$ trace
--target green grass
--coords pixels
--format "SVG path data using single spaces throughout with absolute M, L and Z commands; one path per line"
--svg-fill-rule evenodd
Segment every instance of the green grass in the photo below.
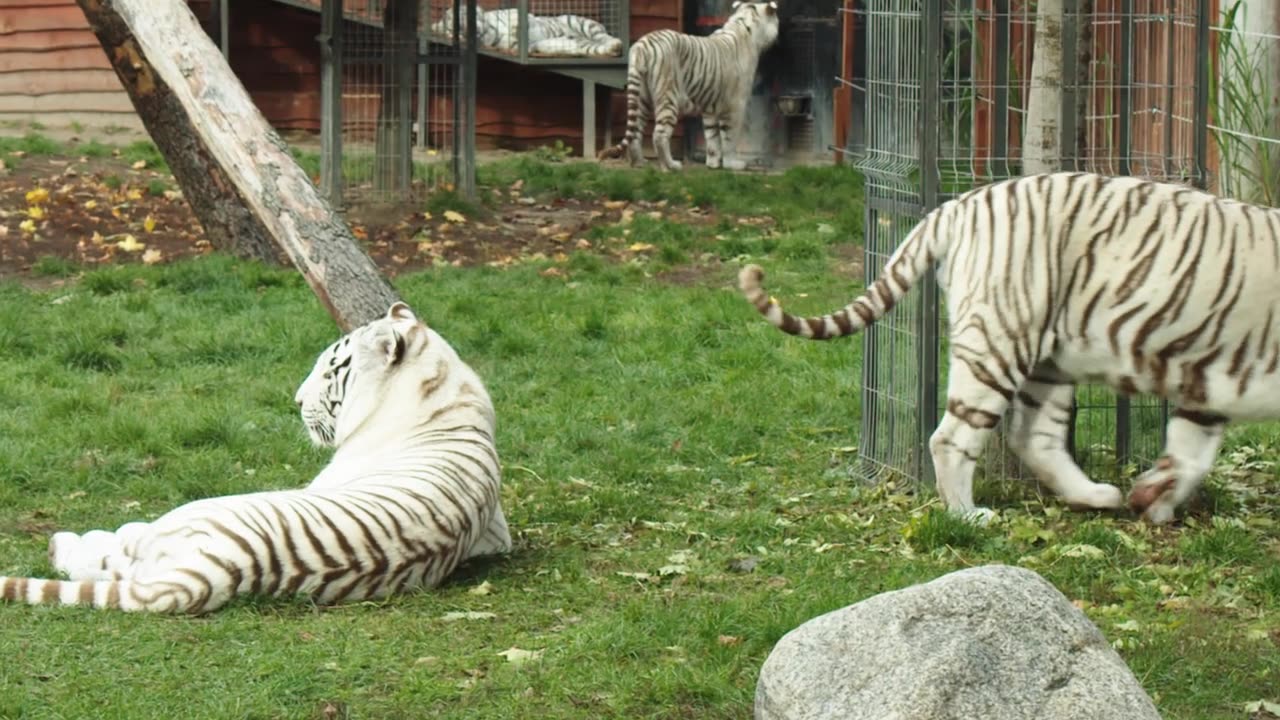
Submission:
M 446 587 L 375 603 L 320 609 L 301 601 L 240 601 L 208 618 L 187 619 L 0 604 L 0 653 L 16 660 L 0 666 L 0 717 L 371 718 L 749 718 L 758 667 L 781 635 L 817 614 L 972 565 L 997 562 L 1030 566 L 1082 605 L 1123 654 L 1167 718 L 1240 718 L 1244 702 L 1277 698 L 1280 653 L 1262 631 L 1280 625 L 1280 546 L 1273 501 L 1245 492 L 1253 477 L 1224 476 L 1223 492 L 1243 498 L 1216 521 L 1197 516 L 1183 529 L 1155 530 L 1125 517 L 1067 512 L 1015 486 L 1002 488 L 999 523 L 977 530 L 937 511 L 936 498 L 865 485 L 855 474 L 861 343 L 804 343 L 773 331 L 730 287 L 738 258 L 688 284 L 663 283 L 643 266 L 577 252 L 566 264 L 570 278 L 543 277 L 544 260 L 502 268 L 447 268 L 396 277 L 397 290 L 482 374 L 497 404 L 506 512 L 518 540 L 511 557 L 467 568 Z M 336 330 L 298 274 L 214 256 L 167 266 L 126 265 L 89 271 L 69 286 L 43 292 L 0 283 L 0 373 L 0 573 L 47 573 L 46 540 L 51 530 L 113 527 L 209 495 L 301 486 L 327 461 L 306 442 L 292 400 L 294 390 Z M 832 250 L 861 231 L 857 176 L 843 169 L 804 169 L 773 177 L 690 172 L 685 178 L 565 163 L 486 167 L 483 177 L 504 183 L 525 170 L 528 192 L 548 193 L 572 180 L 581 195 L 633 187 L 638 195 L 684 202 L 697 191 L 728 219 L 768 214 L 778 220 L 773 234 L 718 225 L 690 227 L 636 217 L 632 231 L 663 249 L 670 267 L 736 240 L 740 253 L 765 261 L 775 292 L 803 312 L 847 302 L 852 279 L 834 273 Z M 510 647 L 544 651 L 540 660 L 516 667 L 497 655 Z M 446 622 L 441 616 L 454 611 L 494 612 L 493 619 Z M 74 270 L 41 261 L 47 275 Z

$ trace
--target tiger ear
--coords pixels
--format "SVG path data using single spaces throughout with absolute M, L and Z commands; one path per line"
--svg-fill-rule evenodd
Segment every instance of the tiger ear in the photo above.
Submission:
M 777 3 L 771 0 L 768 4 L 766 8 L 766 14 L 771 16 L 776 14 L 777 8 Z
M 400 333 L 393 329 L 389 329 L 388 334 L 378 338 L 376 342 L 376 346 L 379 351 L 384 357 L 388 367 L 393 366 L 400 362 L 404 355 L 406 344 L 404 336 Z
M 731 10 L 735 10 L 742 4 L 741 0 L 734 0 L 734 1 L 731 5 Z
M 402 301 L 396 301 L 389 307 L 386 317 L 393 320 L 402 321 L 415 321 L 416 317 L 409 305 Z

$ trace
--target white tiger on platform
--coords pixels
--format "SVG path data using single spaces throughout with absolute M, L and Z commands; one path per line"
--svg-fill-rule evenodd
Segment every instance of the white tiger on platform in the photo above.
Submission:
M 743 295 L 774 325 L 789 334 L 820 340 L 856 334 L 889 312 L 930 268 L 946 293 L 949 349 L 946 413 L 929 441 L 938 493 L 948 509 L 984 520 L 991 512 L 974 504 L 972 479 L 977 461 L 993 429 L 1009 411 L 1008 444 L 1045 486 L 1074 507 L 1115 508 L 1125 504 L 1119 488 L 1091 481 L 1071 457 L 1067 443 L 1075 387 L 1078 382 L 1104 382 L 1125 394 L 1150 393 L 1168 400 L 1172 408 L 1164 454 L 1134 483 L 1128 505 L 1156 525 L 1170 521 L 1213 466 L 1228 421 L 1274 419 L 1280 415 L 1280 211 L 1222 198 L 1182 185 L 1083 173 L 1057 173 L 1021 177 L 980 187 L 942 204 L 912 229 L 871 286 L 843 308 L 825 316 L 799 317 L 786 312 L 762 287 L 762 270 L 747 265 L 738 278 Z
M 406 304 L 396 302 L 385 317 L 354 330 L 323 350 L 295 396 L 312 442 L 336 449 L 330 462 L 305 489 L 253 493 L 195 500 L 150 522 L 131 522 L 114 531 L 57 532 L 49 542 L 50 563 L 70 580 L 0 577 L 0 598 L 11 601 L 196 614 L 214 611 L 238 595 L 308 596 L 318 603 L 357 601 L 439 584 L 463 559 L 509 552 L 512 543 L 500 502 L 500 466 L 494 443 L 495 413 L 482 381 L 441 336 L 421 322 Z
M 541 16 L 529 13 L 530 29 L 528 39 L 529 54 L 559 57 L 619 57 L 622 53 L 623 41 L 609 34 L 601 22 L 578 15 Z M 481 46 L 511 52 L 518 50 L 519 15 L 516 8 L 489 10 L 477 8 L 477 37 Z M 432 26 L 433 32 L 443 36 L 452 36 L 454 14 L 450 11 Z M 461 13 L 461 28 L 466 28 L 465 13 Z

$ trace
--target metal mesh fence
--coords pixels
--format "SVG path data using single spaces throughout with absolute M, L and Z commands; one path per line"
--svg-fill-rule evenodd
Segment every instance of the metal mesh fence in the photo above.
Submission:
M 1263 203 L 1279 182 L 1259 182 L 1267 167 L 1280 181 L 1274 98 L 1278 72 L 1267 75 L 1253 68 L 1276 70 L 1280 52 L 1275 35 L 1241 25 L 1241 16 L 1227 13 L 1211 29 L 1210 20 L 1218 17 L 1217 0 L 1062 0 L 1062 168 L 1191 183 L 1241 197 L 1243 184 Z M 866 78 L 843 78 L 860 119 L 846 152 L 867 179 L 866 280 L 869 284 L 916 221 L 936 204 L 973 187 L 1021 173 L 1023 128 L 1031 89 L 1037 17 L 1035 5 L 1027 0 L 865 0 L 861 7 L 846 8 L 865 31 Z M 931 280 L 865 334 L 861 455 L 867 475 L 925 479 L 933 476 L 926 443 L 943 409 L 946 365 L 945 315 Z M 1116 480 L 1159 455 L 1167 410 L 1155 397 L 1118 397 L 1106 387 L 1083 386 L 1078 391 L 1073 443 L 1077 460 L 1094 478 Z M 979 471 L 989 479 L 1027 476 L 999 437 L 989 446 Z M 1254 88 L 1244 108 L 1227 107 L 1232 82 Z M 1236 72 L 1227 71 L 1232 51 L 1238 53 Z
M 322 120 L 322 179 L 330 199 L 340 206 L 418 202 L 434 191 L 471 192 L 474 180 L 474 123 L 467 120 L 474 111 L 474 80 L 474 61 L 466 52 L 466 34 L 448 44 L 430 41 L 429 26 L 434 8 L 433 0 L 309 0 L 323 9 L 326 95 Z M 448 10 L 465 18 L 466 0 L 456 0 Z
M 625 64 L 629 38 L 629 4 L 627 0 L 478 0 L 477 31 L 480 52 L 523 63 L 573 64 L 577 62 L 596 64 Z M 447 0 L 433 0 L 430 30 L 434 40 L 450 44 L 453 21 Z
M 1210 29 L 1216 69 L 1209 130 L 1213 141 L 1210 146 L 1211 171 L 1209 180 L 1210 188 L 1221 194 L 1272 207 L 1280 206 L 1280 14 L 1253 1 L 1238 0 L 1225 5 Z

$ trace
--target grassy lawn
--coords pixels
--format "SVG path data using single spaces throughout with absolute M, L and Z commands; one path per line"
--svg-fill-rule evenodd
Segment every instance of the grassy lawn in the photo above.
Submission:
M 441 590 L 352 606 L 319 609 L 303 601 L 244 601 L 199 620 L 0 604 L 0 718 L 748 718 L 759 666 L 781 635 L 817 614 L 968 566 L 1000 561 L 1034 568 L 1080 605 L 1118 647 L 1166 718 L 1245 718 L 1245 702 L 1280 699 L 1280 520 L 1269 435 L 1247 427 L 1233 433 L 1211 490 L 1218 514 L 1198 513 L 1179 528 L 1154 530 L 1126 516 L 1069 513 L 1023 488 L 999 484 L 986 490 L 1004 519 L 981 531 L 947 519 L 929 492 L 911 496 L 865 485 L 856 477 L 861 343 L 811 343 L 787 338 L 768 326 L 731 286 L 744 256 L 763 261 L 773 290 L 796 310 L 815 311 L 846 301 L 861 282 L 849 270 L 862 220 L 859 179 L 843 168 L 798 170 L 780 177 L 690 171 L 679 177 L 518 159 L 482 170 L 481 183 L 502 186 L 523 178 L 528 193 L 662 199 L 713 206 L 725 219 L 697 229 L 649 217 L 595 231 L 598 241 L 651 242 L 657 251 L 625 264 L 578 252 L 547 273 L 554 259 L 532 259 L 503 268 L 443 268 L 397 277 L 397 289 L 485 377 L 498 409 L 506 513 L 518 540 L 510 558 L 469 567 Z M 291 395 L 336 329 L 296 273 L 214 256 L 165 266 L 126 265 L 85 272 L 66 287 L 41 291 L 0 283 L 0 574 L 46 574 L 45 545 L 52 530 L 112 527 L 208 495 L 304 485 L 327 459 L 306 442 Z M 773 232 L 731 218 L 773 217 Z

